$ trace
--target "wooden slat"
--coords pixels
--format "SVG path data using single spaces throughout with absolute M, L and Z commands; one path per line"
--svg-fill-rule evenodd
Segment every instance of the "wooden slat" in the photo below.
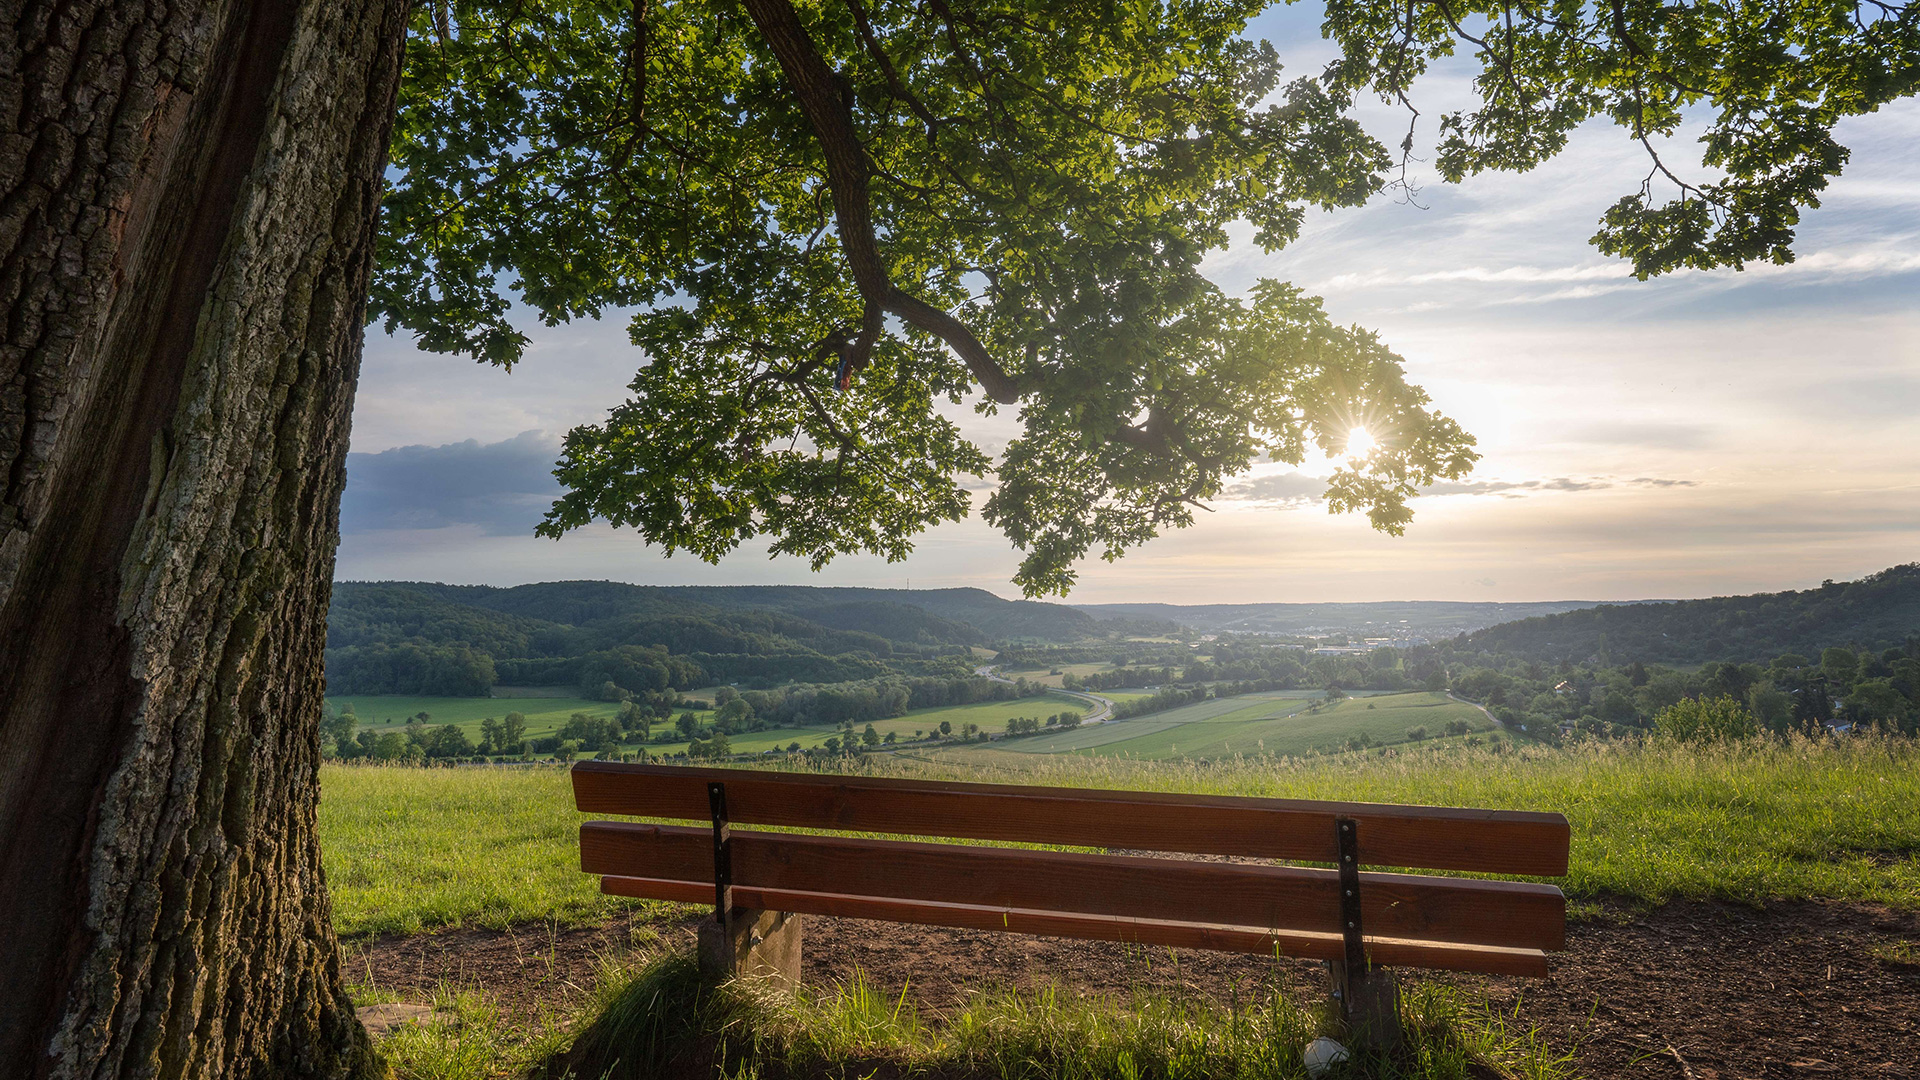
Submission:
M 731 820 L 744 824 L 1297 860 L 1334 862 L 1334 819 L 1341 816 L 1358 820 L 1361 858 L 1368 865 L 1542 876 L 1566 874 L 1570 829 L 1563 815 L 1548 813 L 984 784 L 583 761 L 572 772 L 578 807 L 587 813 L 704 820 L 708 814 L 706 783 L 724 781 Z
M 1297 957 L 1318 960 L 1339 959 L 1344 951 L 1340 935 L 1261 930 L 1235 926 L 1136 919 L 776 889 L 736 885 L 733 896 L 740 907 L 811 914 L 1150 945 Z M 1368 955 L 1377 964 L 1535 977 L 1547 976 L 1547 955 L 1538 949 L 1501 948 L 1368 937 Z M 611 876 L 602 878 L 602 891 L 610 895 L 711 904 L 712 886 L 693 882 Z
M 734 830 L 731 843 L 733 883 L 770 888 L 1181 922 L 1196 922 L 1327 933 L 1338 933 L 1338 874 L 1328 870 L 760 832 Z M 1383 937 L 1548 950 L 1564 948 L 1564 897 L 1553 885 L 1370 873 L 1361 876 L 1365 928 Z M 590 873 L 699 882 L 713 880 L 709 829 L 616 822 L 587 822 L 581 830 L 582 869 Z

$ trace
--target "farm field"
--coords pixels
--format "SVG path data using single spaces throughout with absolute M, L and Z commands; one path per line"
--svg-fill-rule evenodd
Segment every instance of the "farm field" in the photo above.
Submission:
M 1092 707 L 1076 699 L 1051 694 L 1026 699 L 914 710 L 903 716 L 873 722 L 876 733 L 883 737 L 892 732 L 898 741 L 912 739 L 916 730 L 930 735 L 943 720 L 957 733 L 969 722 L 991 732 L 1001 732 L 1011 717 L 1040 717 L 1078 709 L 1084 716 Z M 797 740 L 804 749 L 822 747 L 827 739 L 839 735 L 838 726 L 818 726 L 774 729 L 729 736 L 729 744 L 735 753 L 761 753 L 770 749 L 784 749 Z M 674 754 L 686 749 L 688 743 L 678 742 L 669 744 L 651 743 L 646 746 L 650 754 Z M 866 724 L 855 724 L 856 733 L 863 732 Z
M 352 703 L 363 730 L 388 730 L 404 726 L 411 717 L 426 711 L 429 725 L 455 724 L 477 741 L 482 720 L 518 711 L 526 717 L 528 738 L 552 735 L 576 712 L 598 717 L 612 717 L 618 713 L 619 704 L 574 697 L 560 698 L 536 697 L 484 698 L 384 695 L 344 695 L 327 700 L 336 709 Z M 909 740 L 916 730 L 931 734 L 945 720 L 956 732 L 969 722 L 995 733 L 1003 731 L 1009 717 L 1039 717 L 1070 710 L 1091 712 L 1091 706 L 1077 699 L 1052 694 L 1034 698 L 915 710 L 903 716 L 873 722 L 878 734 Z M 747 754 L 787 748 L 793 741 L 808 749 L 819 747 L 839 732 L 837 726 L 779 728 L 730 736 L 729 741 L 735 753 Z M 674 754 L 686 750 L 687 742 L 647 743 L 649 754 Z M 712 688 L 687 692 L 687 698 L 711 702 Z
M 995 673 L 1009 679 L 1024 677 L 1031 682 L 1037 682 L 1057 688 L 1062 687 L 1065 674 L 1071 674 L 1081 677 L 1094 673 L 1111 669 L 1112 665 L 1105 662 L 1083 663 L 1058 665 L 1057 669 L 1062 674 L 1052 674 L 1055 668 L 1047 667 L 1016 669 L 1001 669 Z
M 618 713 L 619 703 L 572 697 L 499 697 L 493 698 L 390 695 L 343 695 L 326 699 L 329 706 L 338 709 L 352 703 L 362 729 L 384 730 L 404 726 L 411 717 L 425 711 L 431 725 L 457 724 L 471 739 L 479 738 L 481 720 L 488 718 L 499 718 L 516 711 L 526 717 L 528 738 L 551 735 L 576 712 L 598 717 L 613 717 Z
M 995 751 L 1014 753 L 1121 755 L 1148 759 L 1225 756 L 1235 754 L 1302 754 L 1315 749 L 1334 750 L 1362 732 L 1376 745 L 1407 742 L 1407 729 L 1422 726 L 1436 739 L 1449 721 L 1462 720 L 1479 732 L 1494 727 L 1480 710 L 1437 693 L 1419 692 L 1346 699 L 1311 712 L 1318 692 L 1283 691 L 1212 700 L 1166 712 L 1069 731 L 1010 740 L 996 745 Z

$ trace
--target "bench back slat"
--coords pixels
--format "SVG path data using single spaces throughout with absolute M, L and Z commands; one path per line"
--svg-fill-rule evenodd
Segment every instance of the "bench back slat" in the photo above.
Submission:
M 1339 933 L 1338 873 L 1328 870 L 734 830 L 730 844 L 734 885 L 1081 914 Z M 1535 949 L 1563 949 L 1565 900 L 1551 885 L 1379 873 L 1362 874 L 1363 919 L 1368 934 L 1386 937 Z M 712 883 L 713 863 L 710 829 L 620 822 L 587 822 L 581 832 L 582 869 L 595 874 Z
M 1537 876 L 1562 876 L 1567 870 L 1570 827 L 1562 815 L 1550 813 L 1003 785 L 584 761 L 572 773 L 578 807 L 588 813 L 699 820 L 708 818 L 707 782 L 725 782 L 729 815 L 735 823 L 908 835 L 1328 862 L 1335 861 L 1334 820 L 1344 816 L 1358 821 L 1362 862 L 1371 865 Z
M 931 901 L 906 900 L 735 885 L 732 893 L 741 907 L 841 917 L 1175 947 L 1330 960 L 1344 957 L 1343 939 L 1337 934 L 1059 913 Z M 1373 963 L 1544 978 L 1548 972 L 1546 954 L 1538 950 L 1369 937 L 1367 949 Z M 603 894 L 693 903 L 711 902 L 711 884 L 657 879 L 609 876 L 602 879 Z

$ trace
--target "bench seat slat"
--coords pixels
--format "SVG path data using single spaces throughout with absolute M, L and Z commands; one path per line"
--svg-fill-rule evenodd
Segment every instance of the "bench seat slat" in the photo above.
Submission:
M 733 884 L 804 892 L 833 893 L 1087 915 L 1338 933 L 1338 874 L 1331 870 L 757 832 L 734 830 L 731 840 Z M 1363 872 L 1361 893 L 1366 930 L 1381 937 L 1529 949 L 1563 949 L 1565 901 L 1558 888 L 1539 884 Z M 712 849 L 709 829 L 620 822 L 587 822 L 581 829 L 582 870 L 604 875 L 712 883 Z
M 577 805 L 586 813 L 701 820 L 708 816 L 707 783 L 725 782 L 730 819 L 743 824 L 1326 862 L 1335 861 L 1334 819 L 1348 816 L 1359 823 L 1362 860 L 1371 865 L 1552 877 L 1566 874 L 1570 829 L 1563 815 L 1549 813 L 1002 785 L 585 761 L 572 769 Z
M 1341 959 L 1345 953 L 1339 934 L 1258 930 L 1245 927 L 1075 914 L 928 901 L 896 899 L 735 885 L 732 893 L 740 907 L 906 923 L 1268 955 L 1276 951 L 1286 956 L 1317 960 Z M 1543 951 L 1367 937 L 1368 951 L 1374 963 L 1515 976 L 1546 977 L 1548 959 Z M 607 895 L 710 904 L 712 885 L 694 882 L 615 876 L 603 877 L 601 889 Z

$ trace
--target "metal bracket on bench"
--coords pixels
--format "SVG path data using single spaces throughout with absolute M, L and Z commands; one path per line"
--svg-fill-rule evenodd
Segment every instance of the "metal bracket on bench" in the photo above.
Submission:
M 1343 1008 L 1353 1000 L 1352 990 L 1367 973 L 1368 965 L 1363 939 L 1358 854 L 1357 823 L 1351 818 L 1336 818 L 1336 834 L 1340 891 L 1340 917 L 1344 948 L 1344 977 L 1342 986 Z
M 724 782 L 711 782 L 707 785 L 712 820 L 715 897 L 715 919 L 730 940 L 732 903 L 731 898 L 732 875 L 731 870 L 730 827 Z

